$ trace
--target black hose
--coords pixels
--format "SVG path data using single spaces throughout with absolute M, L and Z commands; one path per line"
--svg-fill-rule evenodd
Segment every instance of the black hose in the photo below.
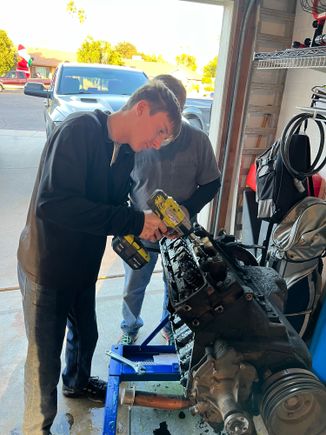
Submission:
M 326 163 L 326 156 L 318 166 L 318 164 L 324 150 L 325 136 L 324 124 L 326 120 L 324 116 L 318 114 L 317 116 L 309 113 L 302 113 L 293 117 L 285 127 L 282 134 L 280 142 L 280 151 L 283 162 L 290 174 L 294 177 L 300 180 L 304 180 L 306 177 L 311 176 L 321 170 Z M 291 164 L 289 156 L 289 147 L 292 135 L 298 132 L 302 124 L 306 123 L 310 119 L 315 121 L 319 130 L 320 136 L 320 145 L 316 157 L 310 167 L 305 172 L 296 170 Z

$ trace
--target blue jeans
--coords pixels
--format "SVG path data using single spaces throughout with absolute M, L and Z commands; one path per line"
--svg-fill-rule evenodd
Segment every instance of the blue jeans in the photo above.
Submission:
M 25 406 L 23 426 L 24 435 L 48 435 L 57 411 L 57 386 L 60 376 L 61 364 L 60 357 L 67 324 L 68 330 L 66 349 L 66 367 L 62 375 L 64 384 L 75 389 L 80 389 L 86 386 L 90 376 L 91 362 L 98 337 L 95 310 L 95 285 L 86 289 L 51 289 L 37 284 L 29 280 L 18 263 L 18 279 L 22 295 L 25 326 L 28 343 L 27 357 L 25 362 L 24 385 Z
M 137 334 L 139 328 L 143 326 L 143 321 L 140 315 L 146 288 L 150 281 L 159 254 L 154 252 L 150 252 L 150 262 L 137 271 L 130 268 L 124 261 L 125 277 L 122 312 L 123 319 L 121 323 L 121 328 L 123 331 L 133 335 Z M 168 285 L 163 274 L 164 288 L 164 296 L 162 314 L 161 320 L 163 320 L 169 313 L 167 309 L 169 299 L 168 298 Z M 169 322 L 164 329 L 168 331 L 170 330 Z

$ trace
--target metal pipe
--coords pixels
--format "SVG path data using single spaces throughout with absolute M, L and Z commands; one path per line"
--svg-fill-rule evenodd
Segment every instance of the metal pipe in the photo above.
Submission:
M 181 396 L 171 395 L 161 395 L 151 392 L 139 391 L 135 391 L 135 389 L 131 389 L 123 388 L 120 393 L 120 401 L 121 405 L 135 406 L 139 406 L 159 409 L 170 410 L 175 410 L 184 409 L 188 408 L 192 406 L 190 400 L 185 399 Z

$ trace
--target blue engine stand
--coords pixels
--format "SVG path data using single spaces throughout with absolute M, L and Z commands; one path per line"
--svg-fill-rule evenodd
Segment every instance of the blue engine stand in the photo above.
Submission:
M 144 341 L 141 345 L 112 345 L 111 350 L 120 355 L 130 360 L 137 362 L 146 362 L 146 372 L 142 374 L 138 374 L 129 366 L 112 358 L 110 360 L 108 372 L 108 382 L 105 406 L 104 425 L 102 435 L 116 435 L 116 430 L 117 419 L 119 400 L 119 389 L 121 381 L 176 381 L 180 379 L 179 367 L 179 363 L 167 364 L 155 364 L 154 357 L 161 354 L 168 354 L 175 353 L 175 347 L 170 345 L 147 345 L 164 326 L 169 321 L 167 316 Z

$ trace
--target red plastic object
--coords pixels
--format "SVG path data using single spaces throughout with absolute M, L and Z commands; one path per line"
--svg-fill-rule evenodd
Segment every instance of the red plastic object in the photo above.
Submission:
M 246 187 L 248 187 L 252 189 L 252 190 L 256 192 L 256 164 L 254 163 L 250 166 L 249 171 L 246 180 Z

